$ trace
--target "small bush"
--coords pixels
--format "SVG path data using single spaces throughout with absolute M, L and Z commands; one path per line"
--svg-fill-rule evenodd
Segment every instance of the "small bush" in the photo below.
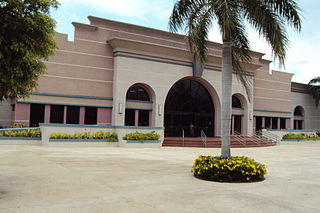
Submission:
M 27 129 L 23 130 L 8 130 L 1 132 L 0 133 L 0 137 L 30 137 L 37 138 L 41 137 L 41 133 L 40 129 Z
M 15 123 L 9 128 L 26 128 L 27 126 L 23 124 L 19 123 Z
M 192 171 L 195 177 L 206 180 L 222 182 L 246 182 L 259 181 L 264 180 L 264 176 L 267 174 L 266 167 L 259 163 L 248 157 L 244 157 L 234 156 L 226 158 L 219 156 L 199 156 L 195 161 L 192 167 Z
M 320 136 L 316 133 L 317 134 L 307 133 L 309 134 L 304 133 L 298 134 L 290 133 L 285 135 L 281 138 L 284 140 L 297 140 L 312 139 L 320 139 Z
M 151 131 L 153 132 L 146 133 L 142 133 L 138 132 L 126 134 L 127 135 L 123 136 L 123 140 L 158 140 L 160 139 L 160 135 L 155 133 L 155 131 Z
M 50 139 L 103 139 L 111 141 L 117 141 L 118 139 L 117 135 L 116 133 L 112 133 L 101 131 L 99 131 L 95 133 L 90 133 L 88 132 L 71 134 L 63 133 L 53 133 L 50 135 Z

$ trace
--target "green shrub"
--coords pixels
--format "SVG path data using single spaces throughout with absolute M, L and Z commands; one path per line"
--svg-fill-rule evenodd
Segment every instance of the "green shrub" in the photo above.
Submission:
M 41 137 L 41 133 L 40 129 L 27 129 L 23 130 L 8 130 L 1 132 L 0 133 L 0 137 L 32 137 L 37 138 Z
M 307 133 L 309 134 L 303 133 L 298 134 L 290 133 L 285 135 L 281 138 L 284 140 L 297 140 L 312 139 L 320 139 L 320 136 L 317 134 Z
M 146 133 L 142 133 L 138 132 L 126 134 L 127 135 L 123 136 L 123 140 L 158 140 L 160 139 L 160 135 L 155 133 L 155 131 L 151 131 L 153 132 Z
M 118 139 L 117 135 L 116 133 L 112 133 L 101 131 L 99 131 L 95 133 L 84 132 L 82 133 L 69 134 L 65 133 L 53 133 L 50 135 L 50 139 L 103 139 L 111 141 L 117 141 Z
M 195 177 L 206 180 L 222 182 L 246 182 L 259 181 L 264 180 L 264 176 L 267 174 L 266 167 L 259 163 L 248 157 L 233 156 L 228 158 L 226 158 L 219 156 L 199 156 L 195 161 L 192 167 L 192 171 Z

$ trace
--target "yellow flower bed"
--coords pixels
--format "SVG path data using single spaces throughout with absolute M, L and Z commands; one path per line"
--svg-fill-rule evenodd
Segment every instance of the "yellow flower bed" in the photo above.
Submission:
M 219 156 L 199 156 L 195 161 L 192 167 L 192 171 L 195 177 L 206 180 L 216 181 L 223 182 L 248 182 L 264 180 L 264 176 L 267 174 L 266 167 L 260 163 L 259 163 L 248 157 L 233 156 L 226 158 Z
M 41 133 L 40 129 L 25 129 L 21 130 L 8 130 L 1 132 L 0 133 L 0 137 L 32 137 L 37 138 L 41 137 Z

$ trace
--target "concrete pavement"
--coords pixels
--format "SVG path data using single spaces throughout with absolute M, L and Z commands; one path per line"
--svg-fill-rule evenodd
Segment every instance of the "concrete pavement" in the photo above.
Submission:
M 269 173 L 264 182 L 250 183 L 221 183 L 204 181 L 194 178 L 190 172 L 193 161 L 199 155 L 216 155 L 220 154 L 220 149 L 184 148 L 139 148 L 101 147 L 97 148 L 51 147 L 15 145 L 0 145 L 0 211 L 5 213 L 18 212 L 29 213 L 56 212 L 124 213 L 147 212 L 145 213 L 228 212 L 301 212 L 308 213 L 320 211 L 320 144 L 299 144 L 260 148 L 248 148 L 232 149 L 232 154 L 249 156 L 266 165 Z

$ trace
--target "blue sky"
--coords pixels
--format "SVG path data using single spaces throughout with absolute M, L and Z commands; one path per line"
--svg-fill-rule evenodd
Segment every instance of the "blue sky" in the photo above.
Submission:
M 168 19 L 175 0 L 83 0 L 60 0 L 60 6 L 57 10 L 53 10 L 51 14 L 53 18 L 57 21 L 57 31 L 63 33 L 69 34 L 69 39 L 73 40 L 73 31 L 74 29 L 70 22 L 76 22 L 89 23 L 86 16 L 90 15 L 114 20 L 164 30 L 168 30 Z M 292 81 L 306 83 L 311 79 L 320 75 L 320 60 L 319 56 L 320 46 L 320 27 L 319 29 L 320 4 L 320 0 L 301 0 L 297 1 L 302 9 L 303 22 L 301 34 L 299 34 L 289 29 L 289 38 L 291 43 L 287 53 L 286 68 L 279 69 L 278 64 L 271 63 L 271 69 L 286 71 L 295 74 Z M 264 59 L 272 59 L 271 51 L 267 44 L 253 31 L 249 29 L 249 33 L 251 44 L 251 48 L 256 51 L 266 53 Z M 221 42 L 220 36 L 218 31 L 215 27 L 210 34 L 209 39 L 216 42 Z

